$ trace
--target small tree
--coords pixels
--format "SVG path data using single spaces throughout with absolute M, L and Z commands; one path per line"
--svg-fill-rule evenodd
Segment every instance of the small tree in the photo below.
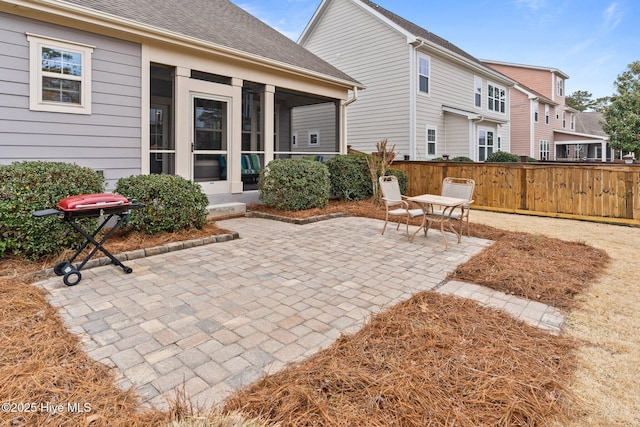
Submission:
M 392 146 L 390 150 L 387 150 L 387 139 L 384 139 L 376 144 L 377 151 L 372 156 L 366 157 L 372 183 L 373 193 L 373 198 L 375 203 L 380 203 L 380 192 L 378 180 L 378 176 L 385 176 L 387 168 L 393 163 L 396 154 L 395 151 L 395 145 Z
M 612 96 L 610 105 L 603 110 L 605 121 L 602 129 L 610 136 L 610 147 L 628 152 L 634 152 L 636 159 L 640 157 L 640 61 L 636 61 L 628 65 L 627 70 L 620 74 L 614 83 L 616 87 L 616 93 Z

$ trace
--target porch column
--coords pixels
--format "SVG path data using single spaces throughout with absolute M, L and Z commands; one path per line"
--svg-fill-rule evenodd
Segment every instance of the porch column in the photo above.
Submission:
M 601 156 L 602 156 L 601 160 L 602 162 L 606 162 L 607 160 L 607 152 L 606 148 L 607 144 L 606 141 L 603 140 L 601 143 Z
M 343 154 L 347 154 L 346 137 L 346 128 L 345 126 L 346 108 L 344 105 L 345 101 L 339 100 L 334 101 L 335 109 L 335 130 L 338 153 Z
M 264 85 L 264 91 L 261 97 L 261 103 L 262 101 L 261 109 L 263 116 L 263 130 L 264 156 L 264 166 L 274 159 L 274 143 L 275 145 L 274 136 L 275 132 L 274 121 L 275 105 L 274 107 L 275 97 L 275 86 L 271 85 Z
M 227 177 L 230 181 L 230 193 L 243 193 L 243 183 L 241 179 L 241 161 L 242 129 L 242 94 L 243 80 L 238 78 L 232 78 L 232 96 L 230 124 L 231 130 L 228 151 L 227 167 L 228 173 Z
M 190 68 L 180 67 L 176 67 L 175 72 L 175 107 L 175 126 L 176 174 L 191 181 L 192 177 L 191 159 L 192 155 L 192 122 L 191 115 L 193 114 L 189 89 L 189 83 L 191 72 Z

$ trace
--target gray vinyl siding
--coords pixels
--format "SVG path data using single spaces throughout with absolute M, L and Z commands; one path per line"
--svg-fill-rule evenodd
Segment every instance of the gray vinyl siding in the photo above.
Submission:
M 469 147 L 474 146 L 475 140 L 470 143 L 469 138 L 475 139 L 476 130 L 472 122 L 466 118 L 449 114 L 445 115 L 441 114 L 443 105 L 474 113 L 497 120 L 509 120 L 508 114 L 498 114 L 487 110 L 487 77 L 477 71 L 460 65 L 440 56 L 434 52 L 424 51 L 425 55 L 429 56 L 431 60 L 431 90 L 429 96 L 418 95 L 416 103 L 417 123 L 418 159 L 422 159 L 424 154 L 420 149 L 425 144 L 421 142 L 426 140 L 425 125 L 438 125 L 438 141 L 443 141 L 442 135 L 446 135 L 446 144 L 439 143 L 439 155 L 448 154 L 452 156 L 465 156 L 474 158 L 474 153 L 469 151 Z M 476 108 L 474 104 L 474 76 L 482 77 L 483 81 L 482 96 L 482 108 Z M 509 123 L 503 125 L 499 131 L 502 137 L 502 143 L 503 151 L 507 151 L 509 144 Z M 491 127 L 497 127 L 494 122 L 490 123 L 484 122 L 482 126 Z M 507 90 L 506 101 L 506 111 L 509 112 L 509 98 Z M 444 134 L 439 133 L 444 130 Z
M 7 164 L 15 161 L 41 160 L 71 162 L 98 170 L 102 170 L 110 188 L 119 177 L 141 173 L 141 49 L 140 45 L 16 16 L 0 13 L 0 163 Z M 68 114 L 29 110 L 29 47 L 26 32 L 95 46 L 92 56 L 92 115 Z
M 301 107 L 297 107 L 292 110 L 292 131 L 297 134 L 297 147 L 292 148 L 292 151 L 309 152 L 338 152 L 339 148 L 336 141 L 336 108 L 334 103 L 319 104 Z M 318 131 L 319 135 L 319 145 L 309 146 L 309 131 Z
M 366 86 L 365 90 L 359 92 L 357 101 L 347 107 L 347 144 L 360 151 L 371 152 L 375 150 L 376 143 L 385 138 L 390 145 L 395 144 L 397 153 L 409 154 L 409 48 L 404 37 L 349 1 L 335 1 L 330 3 L 327 10 L 303 45 L 317 55 L 329 62 Z

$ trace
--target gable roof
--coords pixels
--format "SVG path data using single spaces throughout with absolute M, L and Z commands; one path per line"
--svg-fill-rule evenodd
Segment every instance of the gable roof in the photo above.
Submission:
M 576 114 L 576 132 L 587 134 L 602 136 L 608 136 L 608 134 L 603 130 L 602 123 L 606 121 L 603 114 L 599 112 L 580 112 Z
M 531 98 L 537 98 L 540 102 L 554 106 L 560 105 L 558 103 L 545 96 L 525 85 L 519 82 L 517 82 L 513 89 L 515 89 L 526 94 Z
M 550 67 L 531 65 L 513 63 L 505 62 L 490 60 L 483 59 L 482 62 L 489 64 L 501 65 L 510 67 L 523 68 L 534 70 L 546 71 L 550 73 L 554 73 L 558 75 L 564 79 L 569 79 L 569 75 L 556 68 Z
M 433 43 L 459 55 L 471 61 L 484 66 L 479 60 L 456 46 L 452 43 L 421 27 L 405 19 L 369 0 L 359 0 L 408 32 L 417 37 Z
M 234 4 L 227 0 L 183 0 L 167 1 L 145 0 L 58 0 L 59 4 L 67 4 L 97 12 L 103 18 L 121 19 L 147 27 L 183 36 L 213 45 L 252 55 L 252 56 L 314 72 L 355 85 L 360 85 L 353 78 L 312 53 Z
M 372 13 L 388 24 L 407 36 L 409 43 L 414 43 L 418 45 L 422 42 L 433 47 L 438 50 L 454 57 L 459 61 L 465 62 L 474 68 L 482 70 L 485 73 L 500 79 L 505 83 L 512 85 L 516 83 L 511 78 L 485 65 L 479 60 L 450 42 L 390 11 L 369 0 L 351 0 L 351 1 Z M 298 43 L 303 44 L 305 40 L 312 31 L 316 21 L 330 2 L 334 0 L 322 0 L 315 13 L 299 38 Z

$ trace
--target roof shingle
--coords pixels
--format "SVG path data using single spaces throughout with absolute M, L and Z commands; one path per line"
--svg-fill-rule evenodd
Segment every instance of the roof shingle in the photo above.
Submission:
M 346 81 L 357 83 L 354 79 L 327 62 L 323 60 L 234 4 L 226 0 L 191 0 L 169 1 L 137 0 L 61 0 L 62 3 L 68 3 L 89 8 L 93 10 L 190 37 L 206 42 L 244 52 Z

